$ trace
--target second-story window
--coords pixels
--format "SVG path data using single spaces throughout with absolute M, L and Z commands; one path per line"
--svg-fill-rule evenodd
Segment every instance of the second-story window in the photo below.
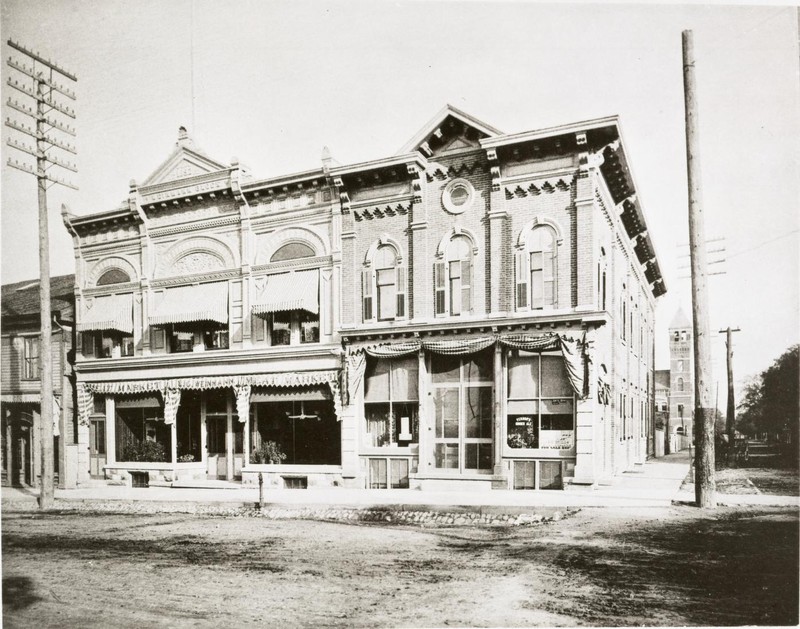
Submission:
M 320 342 L 320 302 L 319 295 L 320 273 L 319 269 L 274 273 L 261 278 L 260 289 L 257 289 L 252 308 L 252 332 L 254 342 L 275 346 L 314 343 Z
M 471 242 L 466 236 L 457 235 L 451 239 L 445 252 L 445 260 L 434 264 L 435 315 L 458 315 L 471 312 L 473 308 L 473 251 Z
M 155 306 L 150 316 L 151 330 L 151 349 L 155 352 L 179 353 L 221 349 L 229 348 L 228 282 L 216 282 L 167 288 L 162 295 L 155 297 Z
M 370 267 L 365 269 L 362 274 L 362 312 L 364 321 L 390 321 L 406 317 L 406 270 L 399 255 L 394 246 L 384 244 L 377 247 L 370 262 Z
M 134 356 L 134 345 L 133 336 L 125 333 L 112 330 L 102 330 L 104 331 L 84 332 L 81 333 L 81 345 L 82 353 L 85 358 L 112 358 Z
M 40 339 L 37 337 L 23 337 L 23 368 L 22 373 L 23 379 L 30 380 L 38 379 L 40 374 Z
M 557 245 L 555 231 L 547 225 L 540 225 L 531 230 L 526 239 L 524 249 L 517 252 L 516 269 L 516 296 L 517 308 L 535 310 L 553 308 L 557 306 Z
M 133 320 L 133 295 L 129 293 L 88 297 L 82 301 L 77 329 L 80 334 L 81 350 L 84 358 L 118 358 L 134 355 Z M 104 274 L 101 279 L 121 272 L 111 269 Z

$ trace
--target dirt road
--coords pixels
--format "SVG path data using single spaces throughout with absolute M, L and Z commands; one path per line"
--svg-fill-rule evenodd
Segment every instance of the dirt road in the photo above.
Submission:
M 3 606 L 5 627 L 299 626 L 376 627 L 643 625 L 794 625 L 798 623 L 798 513 L 789 509 L 721 509 L 705 513 L 690 506 L 665 509 L 585 509 L 556 522 L 523 527 L 460 527 L 431 529 L 373 524 L 210 517 L 175 514 L 141 515 L 11 513 L 3 516 Z

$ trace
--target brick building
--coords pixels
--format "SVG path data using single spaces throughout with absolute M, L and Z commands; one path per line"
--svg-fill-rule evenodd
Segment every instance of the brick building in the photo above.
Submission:
M 694 362 L 693 349 L 692 323 L 680 307 L 669 326 L 670 367 L 669 394 L 669 420 L 670 432 L 687 436 L 693 436 L 694 392 L 694 385 L 693 366 Z
M 508 136 L 448 105 L 394 156 L 354 165 L 337 165 L 325 151 L 320 168 L 270 179 L 254 179 L 236 162 L 227 166 L 200 152 L 182 128 L 175 151 L 141 186 L 132 181 L 127 203 L 111 212 L 63 218 L 75 241 L 77 326 L 82 338 L 77 367 L 81 425 L 91 428 L 93 474 L 107 476 L 142 471 L 168 479 L 190 477 L 254 480 L 263 472 L 271 485 L 440 488 L 453 487 L 541 489 L 600 482 L 644 459 L 653 448 L 653 303 L 665 290 L 615 117 Z

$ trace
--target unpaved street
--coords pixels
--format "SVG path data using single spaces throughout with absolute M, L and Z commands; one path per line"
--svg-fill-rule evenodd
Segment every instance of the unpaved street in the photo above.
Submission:
M 557 522 L 521 527 L 471 527 L 429 528 L 313 521 L 270 521 L 254 518 L 203 517 L 180 514 L 135 515 L 6 513 L 3 517 L 3 612 L 6 627 L 297 626 L 381 627 L 412 626 L 729 625 L 765 624 L 794 625 L 798 622 L 798 513 L 792 509 L 725 509 L 705 513 L 689 506 L 658 509 L 583 509 Z

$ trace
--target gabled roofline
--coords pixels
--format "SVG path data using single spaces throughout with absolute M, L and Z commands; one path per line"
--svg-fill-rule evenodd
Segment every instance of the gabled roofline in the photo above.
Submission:
M 619 131 L 619 117 L 616 115 L 579 122 L 549 127 L 542 129 L 522 132 L 514 134 L 501 135 L 484 139 L 479 141 L 482 148 L 494 148 L 523 142 L 543 139 L 555 136 L 613 126 Z
M 398 151 L 398 155 L 411 152 L 443 122 L 449 114 L 452 116 L 490 136 L 494 136 L 503 135 L 501 131 L 456 108 L 449 104 L 447 104 L 432 118 Z

